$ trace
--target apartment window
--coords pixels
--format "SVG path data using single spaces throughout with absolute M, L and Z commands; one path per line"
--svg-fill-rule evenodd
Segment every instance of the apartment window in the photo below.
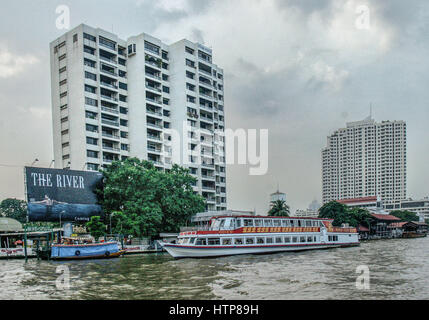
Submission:
M 96 37 L 88 34 L 87 33 L 83 33 L 83 37 L 84 39 L 88 39 L 88 40 L 96 42 Z
M 191 71 L 186 71 L 186 77 L 191 78 L 189 79 L 194 79 L 195 77 L 195 73 L 189 72 Z
M 70 159 L 70 155 L 68 154 L 65 155 L 61 158 L 64 160 Z
M 194 68 L 195 68 L 195 62 L 188 59 L 185 60 L 187 66 Z
M 124 107 L 120 107 L 120 113 L 123 114 L 128 114 L 128 109 Z
M 66 142 L 62 144 L 62 147 L 65 148 L 69 146 L 69 142 Z
M 123 119 L 120 119 L 120 125 L 123 126 L 128 126 L 128 121 Z
M 162 59 L 167 60 L 169 60 L 168 53 L 168 52 L 162 50 Z
M 84 48 L 84 52 L 92 55 L 95 55 L 95 51 L 97 51 L 93 48 L 85 45 Z
M 187 101 L 193 103 L 197 102 L 196 101 L 196 98 L 189 95 L 187 95 Z
M 98 153 L 97 151 L 87 150 L 87 157 L 94 158 L 98 158 Z
M 121 144 L 121 150 L 125 151 L 129 151 L 129 147 L 128 144 Z
M 65 105 L 60 106 L 60 110 L 64 110 L 67 109 L 67 104 L 63 104 Z
M 168 64 L 164 62 L 162 62 L 162 68 L 168 70 Z
M 126 60 L 121 58 L 118 58 L 118 63 L 123 66 L 126 66 Z
M 98 171 L 99 166 L 98 164 L 88 163 L 87 162 L 87 166 L 88 170 L 94 171 Z
M 170 87 L 163 86 L 162 89 L 162 91 L 166 93 L 170 93 L 169 88 Z
M 90 137 L 86 137 L 86 140 L 87 144 L 94 145 L 98 145 L 98 139 Z
M 91 86 L 87 85 L 85 85 L 85 91 L 92 93 L 94 93 L 95 95 L 96 91 L 96 87 Z
M 78 40 L 78 34 L 74 34 L 73 37 L 73 43 L 77 42 Z
M 90 124 L 86 124 L 86 130 L 92 132 L 98 132 L 98 126 L 92 125 Z
M 100 36 L 99 39 L 99 44 L 104 46 L 112 50 L 115 50 L 116 48 L 116 44 L 115 42 L 108 39 L 104 38 Z
M 127 84 L 120 82 L 119 83 L 119 88 L 125 90 L 127 90 Z
M 191 48 L 187 47 L 185 47 L 185 52 L 190 53 L 188 54 L 194 55 L 195 50 Z
M 59 72 L 60 74 L 66 71 L 67 69 L 67 67 L 65 66 L 61 68 L 60 67 Z
M 60 94 L 60 98 L 63 98 L 67 96 L 67 92 L 64 92 Z
M 96 81 L 97 81 L 97 77 L 96 74 L 90 73 L 92 72 L 85 71 L 85 78 L 90 79 Z
M 65 131 L 64 129 L 61 133 L 61 135 L 65 135 L 69 133 L 69 131 L 67 128 Z
M 128 137 L 128 133 L 123 131 L 121 131 L 120 134 L 121 138 L 123 138 L 127 139 Z
M 118 70 L 118 73 L 119 77 L 126 78 L 126 72 L 121 70 Z
M 122 102 L 127 102 L 127 96 L 121 95 L 119 95 L 119 100 Z
M 132 44 L 128 46 L 128 54 L 131 55 L 136 53 L 136 44 Z
M 66 58 L 66 54 L 61 55 L 58 59 L 59 59 L 59 61 L 65 60 L 64 59 Z
M 165 98 L 163 98 L 163 104 L 165 105 L 169 105 L 169 99 Z
M 59 83 L 60 86 L 67 84 L 67 79 L 65 79 L 61 81 Z
M 93 106 L 97 106 L 96 107 L 98 106 L 98 101 L 94 99 L 86 97 L 85 98 L 85 104 Z
M 96 62 L 86 58 L 84 60 L 84 65 L 87 66 L 94 68 L 96 67 Z
M 164 81 L 168 81 L 169 79 L 168 75 L 164 74 L 162 74 L 162 80 Z
M 158 55 L 159 55 L 160 48 L 157 46 L 147 41 L 145 41 L 144 45 L 146 50 L 147 50 Z
M 186 84 L 186 88 L 191 91 L 195 91 L 195 87 L 197 86 L 187 83 Z

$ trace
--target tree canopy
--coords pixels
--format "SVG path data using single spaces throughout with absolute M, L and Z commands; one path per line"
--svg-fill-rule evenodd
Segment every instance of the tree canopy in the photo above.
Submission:
M 89 222 L 85 224 L 89 232 L 96 240 L 101 237 L 105 235 L 106 231 L 106 225 L 100 221 L 100 216 L 92 216 Z
M 391 211 L 390 214 L 400 219 L 404 222 L 415 221 L 419 221 L 419 218 L 417 214 L 416 213 L 404 210 L 394 210 L 396 211 Z
M 289 216 L 290 210 L 289 206 L 288 206 L 284 200 L 279 200 L 281 199 L 274 201 L 271 202 L 271 207 L 268 213 L 268 216 Z
M 138 237 L 155 235 L 162 231 L 169 232 L 177 232 L 181 226 L 186 225 L 192 215 L 205 210 L 205 200 L 201 195 L 194 193 L 192 186 L 197 180 L 189 174 L 187 169 L 174 165 L 170 171 L 166 172 L 158 170 L 150 162 L 133 158 L 114 162 L 102 171 L 104 178 L 103 188 L 97 191 L 101 205 L 106 213 L 111 214 L 112 228 L 114 233 L 130 234 Z
M 4 200 L 0 203 L 0 215 L 14 219 L 18 221 L 23 224 L 27 222 L 27 205 L 25 201 L 16 199 L 9 198 Z
M 333 226 L 340 226 L 344 223 L 347 223 L 351 226 L 357 227 L 360 223 L 361 224 L 368 227 L 373 220 L 373 218 L 370 213 L 366 209 L 358 208 L 350 208 L 345 205 L 340 203 L 336 201 L 332 201 L 322 206 L 319 210 L 319 218 L 327 218 L 334 219 Z

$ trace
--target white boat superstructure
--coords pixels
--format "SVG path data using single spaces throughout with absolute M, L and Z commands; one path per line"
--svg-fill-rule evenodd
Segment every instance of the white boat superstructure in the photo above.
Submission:
M 167 252 L 175 258 L 188 258 L 209 257 L 245 254 L 260 254 L 290 251 L 295 251 L 321 249 L 339 247 L 358 246 L 359 242 L 357 229 L 348 227 L 333 227 L 331 219 L 295 217 L 240 216 L 238 217 L 223 216 L 212 218 L 207 230 L 201 230 L 181 232 L 176 244 L 164 243 L 163 246 Z

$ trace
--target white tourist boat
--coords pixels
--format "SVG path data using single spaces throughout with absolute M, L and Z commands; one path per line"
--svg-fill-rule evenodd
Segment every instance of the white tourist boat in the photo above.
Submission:
M 191 258 L 223 256 L 245 254 L 262 254 L 289 251 L 295 251 L 321 249 L 340 247 L 357 246 L 359 242 L 357 229 L 348 227 L 333 227 L 331 219 L 294 217 L 241 216 L 233 217 L 227 215 L 211 218 L 209 226 L 206 230 L 189 231 L 180 233 L 176 244 L 163 243 L 163 246 L 168 253 L 175 258 Z

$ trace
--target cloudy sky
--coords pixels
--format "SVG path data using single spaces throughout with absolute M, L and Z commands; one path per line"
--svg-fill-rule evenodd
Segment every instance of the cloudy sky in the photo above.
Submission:
M 321 200 L 321 149 L 326 145 L 326 136 L 349 121 L 361 120 L 369 115 L 371 103 L 375 120 L 406 120 L 408 129 L 408 196 L 417 198 L 429 195 L 429 104 L 429 4 L 425 1 L 404 2 L 400 0 L 378 1 L 352 0 L 262 0 L 180 0 L 80 1 L 18 0 L 1 3 L 0 30 L 0 199 L 7 197 L 24 198 L 23 167 L 38 157 L 40 166 L 48 166 L 53 158 L 50 91 L 49 43 L 65 31 L 56 29 L 56 6 L 64 4 L 70 7 L 71 27 L 84 23 L 111 31 L 124 38 L 144 32 L 171 43 L 184 38 L 201 42 L 214 49 L 214 62 L 225 69 L 225 98 L 226 126 L 233 129 L 269 129 L 269 170 L 265 176 L 250 176 L 247 166 L 234 165 L 227 168 L 228 208 L 266 212 L 270 193 L 275 191 L 278 183 L 287 196 L 293 212 L 298 208 L 306 208 L 313 199 Z M 369 25 L 364 22 L 359 6 L 366 6 L 369 10 Z

